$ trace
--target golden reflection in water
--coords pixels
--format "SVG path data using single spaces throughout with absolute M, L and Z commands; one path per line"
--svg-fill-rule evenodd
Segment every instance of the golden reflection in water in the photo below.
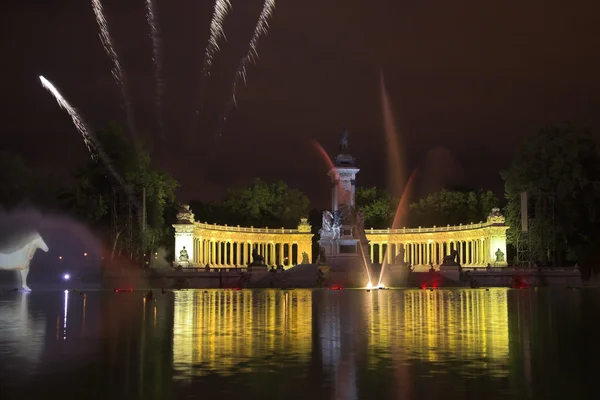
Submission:
M 193 291 L 175 291 L 173 347 L 173 358 L 174 368 L 180 378 L 188 379 L 193 374 L 218 373 L 224 375 L 251 371 L 253 363 L 263 359 L 272 360 L 273 356 L 286 357 L 293 357 L 298 361 L 308 361 L 311 352 L 312 294 L 310 290 L 277 291 L 223 290 Z M 277 367 L 274 361 L 267 361 L 273 363 L 272 367 Z
M 367 322 L 369 335 L 368 340 L 369 365 L 373 368 L 383 355 L 391 354 L 398 361 L 405 359 L 414 359 L 437 363 L 447 363 L 459 360 L 473 367 L 487 369 L 487 373 L 504 376 L 508 374 L 509 338 L 507 290 L 495 289 L 489 291 L 469 289 L 465 290 L 437 290 L 379 291 L 372 293 L 371 298 L 367 298 L 367 306 L 370 316 Z

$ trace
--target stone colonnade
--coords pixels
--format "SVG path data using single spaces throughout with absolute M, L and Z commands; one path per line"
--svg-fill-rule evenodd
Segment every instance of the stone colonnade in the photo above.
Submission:
M 489 220 L 485 223 L 443 227 L 405 229 L 371 229 L 365 231 L 369 244 L 370 259 L 372 263 L 398 263 L 402 262 L 413 265 L 442 265 L 444 255 L 449 255 L 452 250 L 457 250 L 457 261 L 464 266 L 487 266 L 488 262 L 492 266 L 506 266 L 506 232 L 507 228 L 502 221 L 494 220 Z M 499 249 L 502 253 L 503 257 L 496 254 Z
M 312 260 L 312 237 L 310 225 L 303 219 L 297 229 L 283 229 L 233 227 L 194 222 L 193 224 L 180 224 L 174 225 L 176 232 L 176 240 L 175 251 L 176 259 L 185 245 L 189 260 L 186 266 L 207 266 L 221 268 L 245 267 L 253 261 L 252 255 L 255 250 L 263 257 L 267 266 L 276 266 L 281 265 L 288 267 L 302 263 L 305 252 L 310 264 Z

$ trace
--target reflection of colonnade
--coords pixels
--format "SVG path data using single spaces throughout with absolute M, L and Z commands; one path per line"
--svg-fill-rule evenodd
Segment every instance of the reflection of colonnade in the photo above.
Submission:
M 312 251 L 312 239 L 311 228 L 306 219 L 302 219 L 297 229 L 246 228 L 239 226 L 235 227 L 195 222 L 187 224 L 178 224 L 174 225 L 176 232 L 175 254 L 177 258 L 185 245 L 189 258 L 189 263 L 196 266 L 241 267 L 250 264 L 253 260 L 252 255 L 254 251 L 264 258 L 266 265 L 275 266 L 279 265 L 290 266 L 301 263 L 305 252 L 310 264 Z
M 308 290 L 254 292 L 249 290 L 237 291 L 197 291 L 179 291 L 175 293 L 173 343 L 173 366 L 177 375 L 188 378 L 192 375 L 215 373 L 222 375 L 231 375 L 252 367 L 250 362 L 269 354 L 281 354 L 292 355 L 300 361 L 309 362 L 312 346 L 312 292 Z M 271 367 L 276 368 L 280 367 L 278 360 L 273 358 Z
M 381 264 L 385 261 L 389 263 L 398 263 L 402 261 L 412 265 L 442 265 L 444 255 L 449 255 L 452 250 L 458 251 L 457 260 L 461 265 L 472 266 L 485 266 L 489 263 L 493 266 L 506 266 L 506 231 L 509 227 L 504 224 L 504 217 L 496 214 L 491 214 L 486 222 L 475 224 L 442 227 L 406 229 L 371 229 L 365 231 L 369 244 L 371 262 Z M 498 248 L 503 253 L 504 259 L 496 261 Z

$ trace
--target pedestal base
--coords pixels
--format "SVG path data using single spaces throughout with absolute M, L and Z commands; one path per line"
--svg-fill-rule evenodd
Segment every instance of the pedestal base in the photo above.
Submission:
M 441 264 L 439 274 L 450 280 L 452 280 L 458 282 L 460 281 L 460 266 L 456 265 L 457 266 L 452 266 L 442 265 Z
M 383 272 L 382 285 L 386 287 L 406 287 L 408 278 L 409 270 L 407 264 L 392 264 L 386 266 Z M 375 285 L 377 282 L 372 283 Z

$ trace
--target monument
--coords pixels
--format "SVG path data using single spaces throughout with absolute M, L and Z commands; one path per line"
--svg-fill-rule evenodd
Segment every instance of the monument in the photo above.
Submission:
M 318 242 L 323 256 L 330 268 L 331 283 L 343 285 L 364 286 L 367 282 L 367 270 L 369 266 L 365 265 L 367 258 L 364 254 L 364 248 L 367 244 L 364 228 L 361 224 L 362 217 L 355 207 L 355 183 L 356 175 L 360 170 L 356 166 L 355 159 L 347 152 L 349 139 L 348 131 L 344 128 L 340 137 L 340 152 L 334 159 L 334 165 L 328 174 L 331 180 L 331 194 L 332 198 L 331 209 L 323 212 L 322 219 L 322 227 L 319 232 L 320 238 Z

